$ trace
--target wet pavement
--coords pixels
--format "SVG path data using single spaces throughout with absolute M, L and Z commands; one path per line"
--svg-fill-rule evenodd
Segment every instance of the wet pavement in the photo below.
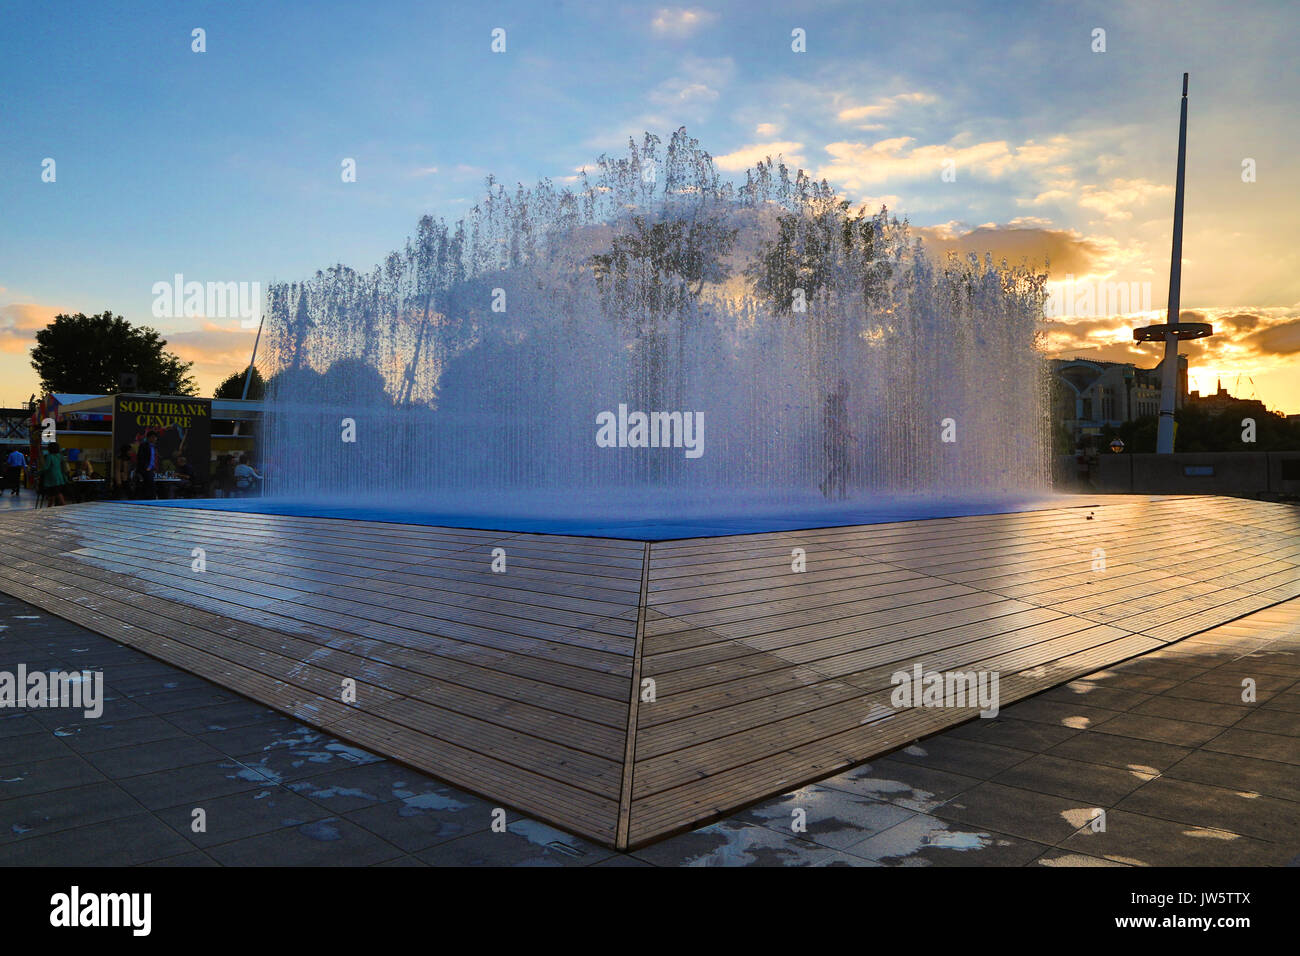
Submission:
M 0 865 L 504 865 L 508 866 L 707 865 L 911 866 L 956 865 L 1300 865 L 1300 602 L 1290 602 L 1036 696 L 863 765 L 626 855 L 505 810 L 505 832 L 494 829 L 494 804 L 338 740 L 245 698 L 14 599 L 0 595 L 0 671 L 102 670 L 106 699 L 99 719 L 71 709 L 0 709 Z M 1243 681 L 1253 682 L 1254 701 L 1243 700 Z

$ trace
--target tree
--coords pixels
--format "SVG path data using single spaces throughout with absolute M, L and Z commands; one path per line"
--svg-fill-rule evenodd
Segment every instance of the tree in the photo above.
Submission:
M 244 387 L 248 369 L 233 373 L 220 384 L 215 391 L 213 397 L 220 399 L 244 399 Z M 248 383 L 248 393 L 246 397 L 249 400 L 261 400 L 265 394 L 265 381 L 259 371 L 253 366 L 251 377 Z
M 52 323 L 36 333 L 37 345 L 31 351 L 31 364 L 38 374 L 43 391 L 100 394 L 114 394 L 120 392 L 119 374 L 135 373 L 137 392 L 188 395 L 197 394 L 197 385 L 190 373 L 193 365 L 165 350 L 166 342 L 157 331 L 147 327 L 134 327 L 122 317 L 106 311 L 97 315 L 87 316 L 81 313 L 56 315 Z

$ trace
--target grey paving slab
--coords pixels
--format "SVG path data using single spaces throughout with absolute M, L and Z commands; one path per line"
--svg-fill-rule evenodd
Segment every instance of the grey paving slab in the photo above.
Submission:
M 1300 766 L 1300 736 L 1277 734 L 1238 729 L 1234 727 L 1225 730 L 1204 745 L 1204 749 L 1220 752 L 1275 761 Z
M 167 720 L 188 734 L 198 734 L 229 731 L 278 719 L 287 720 L 269 708 L 246 699 L 242 698 L 233 701 L 196 707 L 167 714 Z M 244 746 L 241 752 L 246 752 L 250 747 Z
M 16 797 L 0 802 L 0 845 L 138 814 L 144 808 L 114 782 L 100 781 L 73 787 Z
M 1121 713 L 1078 700 L 1072 701 L 1050 700 L 1035 697 L 1003 709 L 998 716 L 1002 719 L 1031 721 L 1069 729 L 1081 730 L 1099 727 L 1117 716 Z
M 1249 791 L 1286 799 L 1300 804 L 1300 773 L 1290 764 L 1198 749 L 1166 770 L 1163 776 L 1173 779 L 1187 780 L 1228 789 Z
M 895 760 L 912 763 L 986 780 L 1033 755 L 1031 751 L 940 735 L 894 752 L 890 756 Z
M 134 866 L 176 856 L 189 848 L 189 844 L 152 815 L 137 809 L 135 813 L 104 823 L 82 823 L 45 835 L 0 844 L 0 866 L 52 866 L 69 867 Z
M 857 767 L 821 781 L 820 786 L 864 795 L 911 810 L 925 812 L 933 809 L 960 793 L 980 783 L 978 778 L 961 775 L 916 763 L 885 758 Z
M 1061 742 L 1080 733 L 1081 729 L 1063 725 L 998 717 L 971 721 L 949 732 L 950 736 L 1035 753 Z
M 687 833 L 678 835 L 634 852 L 635 857 L 658 866 L 825 866 L 844 861 L 842 855 L 828 847 L 802 839 L 791 833 L 783 833 L 767 827 L 735 820 L 727 820 Z
M 935 816 L 971 827 L 989 827 L 1003 833 L 1053 847 L 1089 821 L 1095 808 L 1086 801 L 1037 792 L 990 782 L 985 782 L 962 793 L 933 811 Z
M 410 854 L 468 835 L 489 830 L 493 807 L 485 801 L 445 788 L 443 793 L 424 793 L 348 811 L 343 816 Z
M 1108 811 L 1106 832 L 1095 832 L 1090 828 L 1081 829 L 1062 843 L 1061 849 L 1139 866 L 1283 866 L 1295 856 L 1295 849 L 1210 827 L 1183 824 L 1119 810 Z
M 222 757 L 220 752 L 191 737 L 180 734 L 174 737 L 127 745 L 122 747 L 89 752 L 84 755 L 85 759 L 109 779 L 117 779 L 207 763 Z
M 70 749 L 82 754 L 87 754 L 102 750 L 108 750 L 130 745 L 137 746 L 159 741 L 185 737 L 185 733 L 173 724 L 153 714 L 116 721 L 84 721 L 61 726 L 54 731 Z
M 812 784 L 776 799 L 766 801 L 734 815 L 733 820 L 766 826 L 781 833 L 789 833 L 800 839 L 835 849 L 843 849 L 860 841 L 864 836 L 886 829 L 911 816 L 914 811 L 876 799 L 864 793 Z
M 1222 726 L 1207 723 L 1173 719 L 1146 714 L 1130 714 L 1118 715 L 1101 728 L 1105 733 L 1191 748 L 1198 747 L 1222 732 Z
M 1251 705 L 1241 704 L 1218 704 L 1196 700 L 1163 696 L 1154 696 L 1136 705 L 1131 712 L 1136 715 L 1153 716 L 1176 720 L 1192 720 L 1224 727 L 1234 724 L 1250 712 L 1246 709 Z
M 43 793 L 105 781 L 107 777 L 81 756 L 68 753 L 46 759 L 33 755 L 0 768 L 0 802 L 17 797 Z M 5 758 L 25 756 L 17 754 L 10 754 Z
M 1124 769 L 1133 769 L 1162 771 L 1190 753 L 1191 749 L 1170 744 L 1099 732 L 1079 734 L 1051 747 L 1047 752 L 1059 757 Z
M 530 866 L 553 867 L 586 866 L 617 855 L 616 851 L 606 848 L 533 820 L 516 819 L 509 822 L 503 831 L 482 830 L 444 842 L 415 854 L 417 858 L 433 866 Z
M 157 817 L 194 846 L 206 849 L 280 829 L 296 827 L 331 817 L 330 812 L 319 805 L 285 789 L 267 784 L 264 788 L 247 790 L 211 799 L 201 797 L 189 803 L 155 811 Z M 196 816 L 195 810 L 202 810 L 202 817 Z
M 1091 856 L 1071 850 L 1052 848 L 1033 861 L 1033 865 L 1055 867 L 1124 867 L 1132 864 Z
M 1084 763 L 1047 754 L 1038 754 L 998 774 L 992 781 L 996 783 L 1064 798 L 1096 807 L 1109 807 L 1154 777 L 1151 772 L 1129 770 Z
M 282 828 L 263 834 L 209 848 L 206 852 L 221 865 L 232 866 L 265 865 L 269 860 L 280 866 L 365 866 L 390 860 L 404 855 L 399 849 L 350 821 L 328 817 L 300 825 Z
M 870 858 L 891 866 L 1021 866 L 1029 863 L 1051 848 L 1045 845 L 1019 837 L 967 825 L 926 814 L 915 814 L 906 820 L 849 848 L 848 852 Z
M 1161 777 L 1146 784 L 1119 802 L 1118 809 L 1185 824 L 1207 826 L 1285 845 L 1300 846 L 1300 803 L 1240 788 L 1228 789 L 1192 781 Z
M 176 768 L 122 779 L 116 783 L 148 809 L 157 810 L 186 803 L 194 805 L 199 801 L 251 789 L 262 789 L 275 782 L 257 771 L 229 758 L 181 768 Z

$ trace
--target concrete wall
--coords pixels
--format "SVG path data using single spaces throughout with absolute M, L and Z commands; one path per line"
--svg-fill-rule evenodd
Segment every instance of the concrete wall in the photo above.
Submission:
M 1178 453 L 1171 455 L 1141 454 L 1104 454 L 1099 458 L 1096 479 L 1098 489 L 1105 492 L 1147 494 L 1282 495 L 1300 496 L 1300 452 L 1221 452 L 1217 453 Z

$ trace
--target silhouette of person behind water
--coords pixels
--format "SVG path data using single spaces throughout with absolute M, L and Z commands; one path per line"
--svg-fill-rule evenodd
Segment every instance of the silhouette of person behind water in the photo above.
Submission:
M 856 441 L 849 428 L 847 407 L 848 383 L 841 378 L 836 389 L 827 396 L 823 411 L 823 434 L 826 475 L 819 487 L 823 495 L 828 498 L 845 498 L 847 494 L 847 484 L 849 468 L 849 449 Z

